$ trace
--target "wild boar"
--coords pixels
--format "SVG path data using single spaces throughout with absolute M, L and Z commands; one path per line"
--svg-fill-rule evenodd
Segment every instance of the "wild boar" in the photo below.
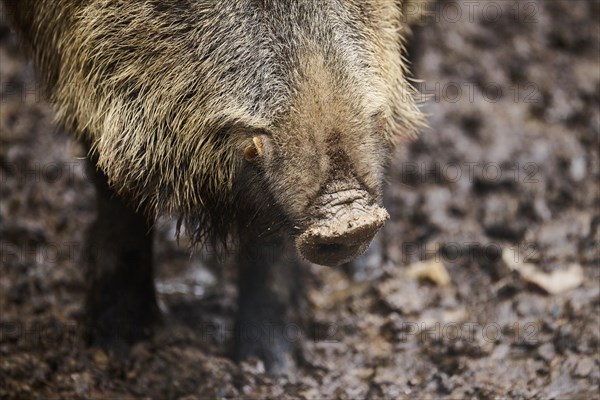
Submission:
M 152 326 L 160 319 L 152 275 L 152 225 L 157 213 L 179 216 L 195 240 L 232 241 L 237 244 L 240 273 L 237 357 L 259 356 L 271 374 L 288 369 L 292 347 L 281 333 L 245 340 L 244 329 L 266 325 L 282 327 L 289 321 L 295 286 L 293 274 L 300 266 L 296 253 L 311 262 L 334 266 L 351 260 L 363 252 L 389 215 L 381 206 L 382 179 L 393 147 L 414 136 L 423 124 L 423 116 L 416 104 L 403 53 L 407 34 L 407 0 L 312 0 L 290 1 L 262 0 L 216 1 L 188 0 L 87 0 L 4 0 L 5 8 L 26 49 L 31 55 L 60 122 L 89 147 L 90 173 L 97 189 L 98 217 L 89 230 L 87 257 L 88 294 L 85 302 L 91 343 L 111 349 L 124 348 L 151 333 Z

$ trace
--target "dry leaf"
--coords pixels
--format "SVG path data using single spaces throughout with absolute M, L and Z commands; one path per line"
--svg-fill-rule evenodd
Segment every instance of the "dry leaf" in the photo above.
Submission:
M 522 262 L 513 257 L 514 253 L 509 249 L 505 248 L 502 255 L 503 260 L 510 269 L 519 273 L 523 280 L 529 283 L 533 284 L 551 294 L 557 294 L 580 286 L 584 279 L 583 269 L 579 264 L 573 263 L 569 265 L 567 269 L 557 270 L 547 273 L 538 270 L 534 264 Z
M 450 284 L 450 277 L 445 266 L 442 262 L 435 259 L 431 259 L 429 260 L 415 263 L 408 267 L 407 271 L 407 275 L 412 278 L 422 280 L 427 279 L 440 286 L 444 286 Z

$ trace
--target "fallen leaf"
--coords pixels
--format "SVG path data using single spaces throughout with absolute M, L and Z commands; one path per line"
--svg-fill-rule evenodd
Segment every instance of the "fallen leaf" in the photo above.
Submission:
M 513 257 L 514 253 L 510 249 L 505 248 L 502 254 L 502 258 L 505 263 L 510 269 L 519 273 L 523 280 L 536 286 L 551 294 L 557 294 L 580 286 L 584 279 L 583 269 L 579 264 L 573 263 L 569 265 L 567 269 L 557 270 L 547 273 L 538 270 L 534 264 L 522 262 Z
M 450 282 L 450 277 L 445 266 L 442 262 L 435 259 L 431 259 L 429 260 L 415 263 L 408 267 L 407 271 L 407 275 L 412 278 L 422 280 L 428 280 L 440 286 L 447 286 Z

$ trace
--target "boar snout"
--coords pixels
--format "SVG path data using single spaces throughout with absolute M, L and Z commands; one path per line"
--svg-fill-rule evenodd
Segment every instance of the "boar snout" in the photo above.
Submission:
M 349 189 L 319 196 L 314 207 L 317 211 L 317 217 L 314 221 L 296 240 L 296 248 L 302 256 L 313 263 L 330 266 L 336 266 L 350 261 L 364 252 L 369 246 L 374 236 L 389 217 L 387 211 L 371 200 L 371 196 L 365 190 Z

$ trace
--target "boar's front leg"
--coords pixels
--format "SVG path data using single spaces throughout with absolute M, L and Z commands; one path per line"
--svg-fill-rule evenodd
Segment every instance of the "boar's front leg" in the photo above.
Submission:
M 300 265 L 291 246 L 282 239 L 271 240 L 265 244 L 260 238 L 242 239 L 239 256 L 240 276 L 239 281 L 239 304 L 236 331 L 236 355 L 239 361 L 254 356 L 264 361 L 267 372 L 272 375 L 288 374 L 293 366 L 293 353 L 299 349 L 300 329 L 294 321 L 301 292 L 300 283 Z
M 88 285 L 85 302 L 86 323 L 88 342 L 111 351 L 120 356 L 124 355 L 131 344 L 149 335 L 153 324 L 159 317 L 153 280 L 152 255 L 152 229 L 146 218 L 123 200 L 109 187 L 106 176 L 97 169 L 93 160 L 88 160 L 88 174 L 95 186 L 97 198 L 97 218 L 88 231 L 84 251 L 84 260 L 86 264 L 86 280 Z

